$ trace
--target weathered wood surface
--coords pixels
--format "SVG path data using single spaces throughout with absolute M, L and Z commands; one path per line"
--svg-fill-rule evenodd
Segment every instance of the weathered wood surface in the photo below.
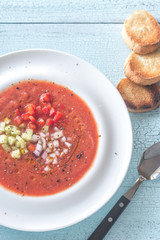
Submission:
M 159 8 L 160 4 L 160 0 L 131 0 L 133 1 L 127 0 L 27 0 L 23 1 L 17 0 L 2 0 L 0 3 L 0 22 L 6 23 L 21 22 L 25 22 L 30 23 L 35 22 L 46 23 L 50 22 L 51 23 L 122 23 L 127 16 L 134 11 L 138 9 L 146 10 L 150 12 L 160 21 Z

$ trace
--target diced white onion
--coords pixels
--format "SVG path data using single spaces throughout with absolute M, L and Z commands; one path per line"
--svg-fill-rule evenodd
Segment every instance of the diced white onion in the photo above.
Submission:
M 60 131 L 57 127 L 56 127 L 54 127 L 54 131 L 57 131 L 55 132 Z
M 40 152 L 41 154 L 42 149 L 42 145 L 38 144 L 36 146 L 36 150 Z
M 56 156 L 59 156 L 60 155 L 59 151 L 55 151 Z
M 64 152 L 61 152 L 60 156 L 61 158 L 64 154 Z
M 61 142 L 65 142 L 66 141 L 66 137 L 64 135 L 61 139 Z
M 46 148 L 46 142 L 45 138 L 42 138 L 42 145 L 44 151 Z
M 55 148 L 59 147 L 59 141 L 57 140 L 55 140 L 54 139 L 53 144 Z
M 35 156 L 39 157 L 40 156 L 40 152 L 37 150 L 36 149 L 33 153 L 35 154 Z
M 68 142 L 65 142 L 65 144 L 69 149 L 72 145 L 72 144 Z
M 71 137 L 67 137 L 67 141 L 71 141 L 73 139 Z
M 41 159 L 46 159 L 48 155 L 46 151 L 44 151 L 41 156 L 43 158 Z
M 32 141 L 36 143 L 37 143 L 35 151 L 33 152 L 37 158 L 41 156 L 42 159 L 44 159 L 46 165 L 44 169 L 46 172 L 51 170 L 51 168 L 47 165 L 51 163 L 54 164 L 58 164 L 58 158 L 64 156 L 64 155 L 69 153 L 69 148 L 73 145 L 69 142 L 73 140 L 72 139 L 71 137 L 67 137 L 67 139 L 63 134 L 63 130 L 61 130 L 56 127 L 54 127 L 54 132 L 50 134 L 49 132 L 44 132 L 46 133 L 41 132 L 33 135 L 32 137 Z M 62 145 L 63 147 L 63 142 L 65 144 L 66 148 L 61 149 Z
M 54 159 L 52 163 L 53 164 L 57 164 L 57 159 Z
M 46 166 L 44 169 L 44 171 L 50 171 L 51 170 L 49 166 Z
M 34 134 L 32 137 L 32 141 L 35 142 L 36 142 L 40 139 L 39 135 Z
M 53 148 L 53 144 L 54 143 L 50 142 L 47 144 L 49 148 Z
M 48 164 L 52 162 L 54 160 L 50 158 L 46 158 L 45 163 L 46 164 Z
M 42 143 L 42 141 L 40 140 L 38 140 L 38 144 L 41 145 Z
M 68 154 L 69 150 L 68 152 L 68 149 L 63 149 L 63 152 L 66 154 Z
M 49 148 L 47 148 L 46 151 L 48 153 L 52 152 L 53 151 Z
M 54 153 L 52 153 L 48 155 L 51 156 L 49 157 L 56 158 L 56 154 Z
M 60 132 L 55 132 L 53 135 L 54 139 L 58 139 L 62 137 L 63 135 L 63 131 L 58 131 Z
M 43 138 L 47 137 L 46 136 L 46 134 L 45 134 L 41 132 L 40 131 L 40 136 Z

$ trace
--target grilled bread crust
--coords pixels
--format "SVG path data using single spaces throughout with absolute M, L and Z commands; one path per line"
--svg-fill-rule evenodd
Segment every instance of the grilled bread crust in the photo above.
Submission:
M 129 18 L 125 20 L 122 33 L 122 37 L 127 46 L 136 53 L 139 54 L 146 54 L 155 51 L 160 45 L 160 27 L 156 19 L 149 13 L 145 11 L 141 10 L 138 10 L 131 14 Z
M 160 87 L 158 83 L 148 86 L 142 86 L 138 85 L 126 78 L 123 78 L 119 83 L 117 86 L 117 88 L 125 102 L 129 111 L 132 112 L 137 112 L 137 113 L 150 111 L 157 108 L 160 104 Z
M 132 52 L 126 60 L 124 66 L 124 72 L 127 78 L 128 78 L 134 82 L 141 85 L 151 85 L 158 82 L 160 79 L 160 47 L 157 51 L 144 55 L 139 55 L 133 52 Z

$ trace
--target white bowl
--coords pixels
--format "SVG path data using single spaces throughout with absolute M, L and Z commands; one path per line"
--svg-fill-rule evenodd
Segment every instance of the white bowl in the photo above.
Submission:
M 80 58 L 61 52 L 49 50 L 27 50 L 15 52 L 0 57 L 1 74 L 0 89 L 2 90 L 11 84 L 21 80 L 26 80 L 30 78 L 53 81 L 57 83 L 68 87 L 84 99 L 92 111 L 96 120 L 98 126 L 98 130 L 100 135 L 98 151 L 93 165 L 90 169 L 80 181 L 70 188 L 60 193 L 54 195 L 41 197 L 22 197 L 1 187 L 0 188 L 0 203 L 1 209 L 0 220 L 0 224 L 11 228 L 28 231 L 44 231 L 58 229 L 74 224 L 84 219 L 92 214 L 102 207 L 113 195 L 117 190 L 122 182 L 127 171 L 130 162 L 132 149 L 132 131 L 131 124 L 128 112 L 124 102 L 116 89 L 105 76 L 94 67 Z

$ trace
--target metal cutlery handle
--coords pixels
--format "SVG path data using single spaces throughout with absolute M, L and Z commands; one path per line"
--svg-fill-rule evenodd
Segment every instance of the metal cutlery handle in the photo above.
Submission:
M 127 206 L 134 195 L 138 188 L 145 179 L 140 177 L 139 177 L 136 182 L 133 186 L 133 187 L 128 190 L 117 202 L 111 210 L 107 215 L 102 221 L 96 229 L 88 239 L 89 240 L 100 240 L 104 238 L 104 237 L 108 232 L 113 225 L 124 210 Z
M 89 240 L 100 240 L 104 238 L 104 237 L 107 233 L 118 218 L 124 210 L 126 206 L 127 206 L 130 201 L 126 198 L 123 195 L 118 201 L 107 215 L 102 221 L 100 224 L 93 233 L 88 239 Z

